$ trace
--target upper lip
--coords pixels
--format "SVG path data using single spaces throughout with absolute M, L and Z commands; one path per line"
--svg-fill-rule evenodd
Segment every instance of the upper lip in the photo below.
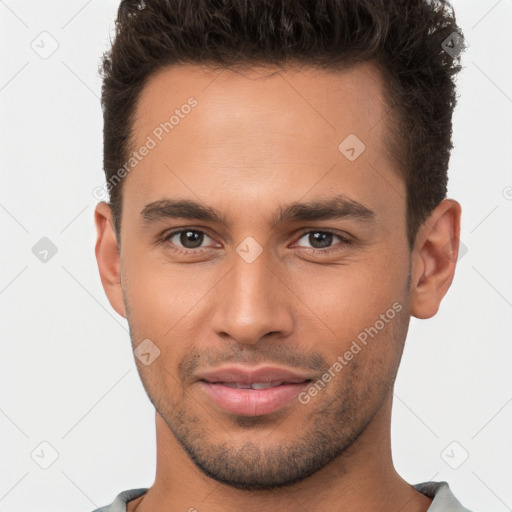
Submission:
M 211 371 L 198 373 L 196 376 L 198 380 L 203 380 L 211 383 L 220 382 L 225 382 L 242 384 L 265 383 L 274 381 L 278 381 L 290 383 L 299 383 L 311 380 L 310 377 L 302 373 L 282 368 L 266 366 L 255 369 L 254 368 L 239 366 L 233 366 Z

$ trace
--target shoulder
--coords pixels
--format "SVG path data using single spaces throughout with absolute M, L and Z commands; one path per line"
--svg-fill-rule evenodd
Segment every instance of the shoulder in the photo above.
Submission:
M 146 492 L 147 492 L 148 488 L 137 488 L 123 491 L 117 495 L 112 504 L 101 507 L 96 509 L 91 512 L 126 512 L 126 506 L 128 502 L 137 498 L 141 496 Z
M 466 508 L 456 499 L 451 490 L 448 483 L 444 481 L 439 482 L 429 481 L 421 483 L 412 486 L 414 489 L 430 498 L 433 498 L 432 503 L 427 512 L 471 512 Z

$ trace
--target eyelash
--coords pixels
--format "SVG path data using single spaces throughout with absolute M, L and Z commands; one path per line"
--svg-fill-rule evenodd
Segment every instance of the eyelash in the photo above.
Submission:
M 169 244 L 169 249 L 176 253 L 183 255 L 201 253 L 209 248 L 185 249 L 180 249 L 173 246 L 170 241 L 172 237 L 183 232 L 192 231 L 196 233 L 200 233 L 212 238 L 208 233 L 203 230 L 190 228 L 180 228 L 182 229 L 172 231 L 165 234 L 160 241 L 162 243 Z M 304 235 L 315 233 L 331 234 L 340 239 L 342 245 L 349 245 L 353 242 L 348 238 L 332 230 L 326 229 L 310 229 L 301 232 L 297 239 L 297 241 L 304 237 Z M 325 254 L 341 250 L 341 248 L 334 245 L 325 249 L 319 249 L 307 247 L 301 247 L 307 251 L 307 252 L 317 254 Z

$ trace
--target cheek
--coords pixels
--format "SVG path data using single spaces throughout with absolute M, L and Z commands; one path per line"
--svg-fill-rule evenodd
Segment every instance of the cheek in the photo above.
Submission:
M 298 310 L 300 329 L 314 338 L 323 333 L 321 349 L 329 363 L 334 364 L 341 355 L 343 366 L 350 366 L 349 370 L 369 379 L 373 373 L 384 376 L 395 369 L 400 356 L 407 331 L 408 321 L 406 288 L 408 263 L 406 259 L 395 254 L 394 259 L 369 257 L 367 262 L 354 262 L 346 266 L 316 268 L 315 272 L 303 273 L 303 278 L 298 281 L 295 287 L 303 317 Z
M 123 262 L 123 288 L 129 304 L 130 320 L 140 333 L 148 332 L 160 338 L 170 331 L 177 322 L 191 311 L 205 293 L 203 281 L 188 269 L 167 262 L 161 258 L 140 251 L 130 250 L 128 246 L 127 253 L 131 257 Z
M 331 328 L 335 335 L 344 332 L 355 334 L 351 329 L 363 329 L 371 325 L 396 302 L 403 304 L 407 278 L 406 264 L 387 262 L 381 263 L 373 258 L 367 258 L 367 261 L 356 261 L 343 265 L 327 267 L 319 266 L 297 271 L 296 278 L 292 278 L 293 290 L 301 303 L 317 316 L 320 321 L 324 322 L 326 328 Z
M 133 250 L 128 261 L 124 261 L 123 274 L 123 286 L 128 308 L 128 318 L 133 348 L 137 347 L 142 341 L 148 339 L 157 346 L 158 358 L 149 366 L 139 365 L 139 372 L 146 386 L 156 389 L 177 389 L 178 378 L 176 371 L 177 364 L 188 356 L 191 350 L 196 350 L 197 341 L 203 338 L 200 328 L 208 323 L 197 316 L 201 306 L 201 300 L 207 292 L 208 288 L 199 277 L 162 261 L 156 262 L 142 256 Z

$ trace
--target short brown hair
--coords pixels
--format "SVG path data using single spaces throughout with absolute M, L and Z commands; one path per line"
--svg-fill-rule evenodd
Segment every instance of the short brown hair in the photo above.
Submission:
M 448 165 L 452 146 L 452 115 L 456 102 L 454 77 L 460 70 L 460 54 L 463 48 L 461 31 L 456 22 L 452 5 L 443 0 L 122 0 L 118 10 L 115 38 L 111 48 L 104 54 L 100 70 L 103 80 L 101 100 L 104 118 L 104 170 L 108 183 L 129 158 L 132 149 L 133 116 L 139 96 L 148 78 L 163 67 L 178 63 L 208 65 L 221 69 L 267 65 L 301 64 L 328 70 L 337 70 L 358 62 L 373 61 L 383 73 L 388 111 L 387 123 L 390 152 L 397 162 L 398 171 L 405 181 L 407 194 L 407 236 L 411 249 L 418 229 L 433 209 L 446 197 Z M 117 238 L 120 244 L 120 225 L 122 205 L 122 181 L 109 189 L 110 201 Z

